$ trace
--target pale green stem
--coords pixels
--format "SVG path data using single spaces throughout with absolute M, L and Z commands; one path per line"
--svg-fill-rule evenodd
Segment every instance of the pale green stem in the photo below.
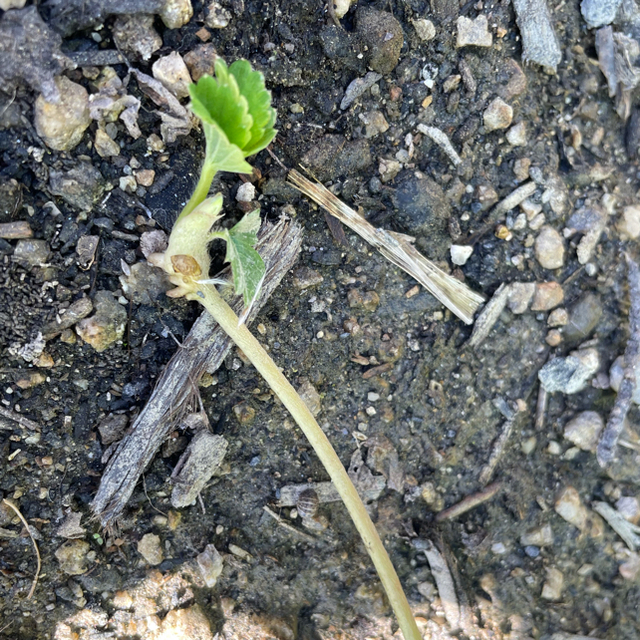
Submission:
M 315 450 L 343 501 L 360 535 L 377 571 L 404 636 L 405 640 L 422 640 L 398 577 L 378 534 L 353 484 L 330 442 L 301 398 L 261 345 L 244 324 L 240 324 L 237 316 L 214 288 L 204 285 L 200 289 L 205 298 L 193 295 L 187 296 L 198 301 L 204 306 L 265 379 L 294 418 Z
M 200 176 L 199 180 L 191 197 L 183 209 L 178 218 L 178 219 L 189 214 L 200 204 L 207 198 L 213 180 L 218 169 L 215 164 L 205 161 Z

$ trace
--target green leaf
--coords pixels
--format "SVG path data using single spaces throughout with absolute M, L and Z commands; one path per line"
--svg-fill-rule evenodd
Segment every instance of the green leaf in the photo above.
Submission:
M 256 153 L 267 146 L 275 136 L 276 132 L 273 128 L 276 118 L 276 112 L 271 106 L 271 93 L 266 90 L 263 74 L 252 69 L 250 63 L 246 60 L 237 60 L 229 67 L 229 71 L 236 79 L 240 92 L 247 99 L 249 112 L 253 120 L 250 141 L 244 146 L 243 150 L 246 156 Z
M 253 170 L 252 166 L 245 161 L 243 151 L 236 145 L 230 143 L 223 130 L 215 123 L 204 123 L 203 125 L 205 136 L 207 141 L 206 162 L 210 163 L 221 170 L 226 171 L 245 174 L 251 174 Z
M 225 260 L 231 264 L 234 282 L 234 286 L 236 293 L 244 297 L 245 306 L 249 305 L 254 299 L 261 285 L 265 272 L 264 262 L 254 247 L 257 242 L 257 233 L 260 227 L 260 217 L 258 209 L 247 214 L 231 229 L 217 232 L 212 235 L 225 239 L 227 243 L 227 249 Z
M 253 123 L 246 97 L 241 94 L 235 77 L 228 73 L 226 63 L 219 57 L 215 64 L 216 78 L 209 76 L 203 76 L 196 85 L 190 85 L 190 92 L 193 112 L 205 122 L 217 125 L 224 133 L 231 144 L 236 144 L 241 150 L 251 139 L 251 130 Z

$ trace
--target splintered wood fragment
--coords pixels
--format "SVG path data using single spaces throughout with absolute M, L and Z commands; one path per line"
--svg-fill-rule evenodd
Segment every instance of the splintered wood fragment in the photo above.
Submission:
M 489 500 L 495 496 L 501 490 L 501 482 L 495 482 L 481 491 L 468 496 L 458 503 L 438 513 L 435 518 L 436 522 L 453 519 Z
M 552 16 L 545 0 L 512 0 L 516 16 L 516 20 L 522 39 L 523 50 L 522 55 L 524 62 L 532 62 L 555 71 L 562 58 L 560 46 L 553 24 Z
M 27 599 L 31 599 L 35 591 L 38 581 L 41 568 L 41 558 L 37 544 L 31 532 L 29 525 L 19 509 L 12 501 L 3 498 L 2 502 L 14 511 L 24 526 L 32 542 L 35 552 L 37 560 L 36 572 L 35 573 L 30 590 L 27 596 Z
M 0 416 L 4 417 L 17 423 L 31 430 L 38 430 L 39 426 L 37 423 L 30 420 L 19 414 L 0 406 Z
M 193 326 L 184 342 L 164 369 L 148 402 L 118 446 L 105 468 L 98 491 L 92 504 L 93 510 L 103 526 L 112 524 L 125 507 L 141 475 L 173 428 L 190 410 L 191 400 L 197 392 L 197 384 L 204 371 L 213 372 L 220 366 L 232 346 L 230 340 L 208 313 L 203 312 Z M 296 260 L 302 243 L 302 231 L 299 225 L 281 219 L 275 226 L 263 228 L 257 248 L 265 263 L 266 273 L 259 297 L 246 322 L 252 321 Z M 242 313 L 244 306 L 242 296 L 235 296 L 231 304 L 237 314 Z M 229 271 L 225 270 L 225 278 L 231 279 Z
M 502 283 L 480 313 L 476 321 L 472 334 L 467 343 L 468 346 L 474 348 L 480 345 L 486 339 L 502 312 L 506 306 L 510 290 L 509 285 Z
M 537 431 L 542 430 L 544 426 L 546 414 L 548 399 L 548 392 L 544 389 L 543 385 L 540 385 L 538 395 L 536 406 L 536 413 L 534 426 Z
M 417 129 L 422 133 L 426 135 L 438 145 L 444 151 L 455 166 L 462 164 L 462 160 L 454 148 L 446 134 L 439 129 L 422 124 L 417 124 Z
M 514 418 L 507 420 L 504 425 L 501 433 L 495 443 L 491 454 L 487 463 L 482 470 L 479 477 L 479 481 L 482 485 L 486 485 L 492 477 L 496 467 L 502 456 L 507 443 L 512 433 L 515 422 L 515 415 Z
M 416 250 L 414 246 L 401 235 L 374 227 L 355 211 L 349 207 L 322 185 L 308 180 L 295 170 L 290 170 L 288 177 L 290 183 L 354 231 L 375 248 L 387 259 L 413 277 L 446 307 L 467 324 L 472 324 L 475 312 L 485 299 L 482 295 L 475 292 L 463 283 L 441 270 Z
M 452 631 L 458 630 L 460 621 L 460 608 L 456 594 L 454 582 L 450 570 L 444 557 L 431 541 L 421 539 L 413 540 L 414 547 L 423 551 L 428 561 L 443 607 L 446 619 L 449 624 Z
M 14 221 L 7 223 L 0 223 L 0 238 L 9 239 L 25 239 L 33 236 L 33 232 L 28 222 L 24 221 Z
M 623 429 L 626 416 L 631 405 L 632 399 L 636 384 L 636 372 L 640 364 L 640 271 L 636 262 L 626 255 L 630 303 L 629 322 L 629 336 L 624 355 L 624 375 L 618 391 L 617 397 L 605 428 L 601 435 L 596 453 L 600 466 L 605 467 L 614 460 L 618 441 Z

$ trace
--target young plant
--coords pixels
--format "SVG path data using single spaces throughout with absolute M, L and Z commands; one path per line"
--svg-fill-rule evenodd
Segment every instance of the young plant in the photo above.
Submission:
M 210 264 L 208 245 L 213 238 L 221 238 L 227 241 L 226 261 L 231 264 L 235 291 L 244 297 L 245 306 L 249 306 L 257 294 L 264 275 L 264 264 L 255 249 L 260 220 L 257 210 L 248 214 L 230 230 L 211 228 L 222 216 L 222 195 L 206 198 L 215 172 L 221 170 L 249 173 L 253 170 L 243 158 L 264 148 L 274 137 L 275 112 L 270 105 L 270 94 L 266 91 L 262 74 L 252 70 L 247 60 L 236 61 L 229 68 L 219 58 L 216 65 L 216 78 L 205 77 L 191 87 L 192 110 L 202 119 L 207 143 L 207 151 L 202 175 L 193 195 L 173 227 L 166 252 L 148 257 L 151 262 L 165 270 L 175 288 L 167 294 L 173 297 L 183 296 L 202 304 L 252 363 L 292 415 L 313 447 L 345 504 L 374 564 L 406 640 L 420 640 L 420 635 L 395 570 L 371 520 L 345 469 L 326 436 L 305 404 L 268 354 L 221 296 L 208 276 Z

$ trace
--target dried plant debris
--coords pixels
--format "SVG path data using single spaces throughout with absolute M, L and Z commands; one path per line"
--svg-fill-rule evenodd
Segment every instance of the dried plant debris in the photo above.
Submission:
M 0 90 L 11 94 L 19 81 L 23 81 L 34 90 L 40 92 L 47 102 L 59 102 L 60 94 L 53 78 L 66 69 L 71 69 L 75 65 L 60 51 L 61 37 L 49 28 L 40 16 L 35 5 L 23 9 L 6 11 L 0 18 Z
M 199 494 L 221 464 L 227 451 L 228 443 L 224 437 L 212 434 L 204 428 L 196 434 L 181 457 L 172 476 L 173 481 L 175 485 L 171 495 L 171 503 L 173 507 L 178 508 L 186 507 L 192 505 Z
M 472 324 L 475 312 L 485 299 L 482 295 L 477 293 L 455 278 L 445 273 L 422 255 L 403 235 L 375 228 L 361 216 L 335 196 L 321 184 L 311 182 L 294 170 L 290 170 L 288 178 L 289 182 L 336 217 L 382 253 L 385 258 L 411 275 L 435 297 L 465 323 Z
M 634 551 L 640 548 L 640 527 L 637 526 L 625 519 L 623 515 L 606 502 L 599 502 L 597 501 L 593 503 L 593 510 L 602 516 L 616 533 L 620 536 L 631 550 Z
M 444 132 L 437 128 L 418 123 L 417 129 L 422 133 L 426 135 L 436 143 L 448 156 L 454 166 L 458 166 L 462 164 L 462 160 L 452 145 L 448 137 Z
M 165 143 L 174 143 L 178 136 L 188 135 L 192 128 L 192 117 L 188 111 L 171 92 L 158 80 L 132 67 L 131 71 L 135 75 L 141 90 L 157 105 L 162 109 L 156 112 L 162 120 L 161 129 L 161 134 Z
M 610 97 L 616 97 L 616 110 L 619 116 L 625 121 L 630 117 L 632 106 L 632 93 L 640 81 L 640 69 L 635 65 L 640 55 L 640 44 L 633 38 L 621 33 L 614 32 L 611 26 L 600 28 L 596 33 L 596 47 L 600 69 L 607 79 Z
M 489 334 L 506 306 L 511 290 L 510 284 L 502 283 L 489 301 L 483 308 L 476 321 L 472 334 L 467 343 L 469 347 L 474 348 L 478 347 L 486 338 Z
M 513 0 L 517 23 L 522 37 L 523 51 L 522 55 L 524 62 L 532 62 L 555 71 L 562 58 L 560 46 L 552 21 L 552 17 L 545 0 Z
M 619 389 L 614 406 L 611 412 L 606 426 L 601 436 L 597 451 L 597 458 L 600 465 L 604 467 L 611 463 L 614 459 L 619 438 L 624 426 L 626 416 L 631 405 L 636 384 L 636 371 L 640 364 L 640 270 L 636 262 L 627 255 L 628 278 L 630 303 L 631 303 L 629 317 L 630 333 L 624 355 L 624 376 Z

